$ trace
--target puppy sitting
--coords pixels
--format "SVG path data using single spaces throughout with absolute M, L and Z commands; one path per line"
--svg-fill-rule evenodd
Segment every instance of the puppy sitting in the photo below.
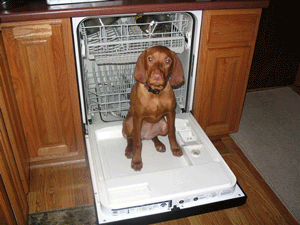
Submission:
M 141 139 L 152 139 L 157 151 L 162 152 L 166 151 L 165 145 L 158 139 L 157 135 L 164 135 L 168 134 L 169 141 L 172 152 L 174 156 L 180 156 L 183 154 L 181 149 L 176 140 L 175 133 L 175 109 L 176 101 L 172 88 L 181 84 L 184 80 L 183 70 L 180 61 L 174 52 L 163 46 L 155 46 L 144 51 L 139 57 L 136 64 L 134 75 L 137 82 L 132 88 L 130 96 L 130 108 L 126 117 L 123 123 L 123 135 L 127 140 L 127 146 L 125 152 L 126 158 L 132 158 L 131 167 L 136 171 L 140 171 L 143 165 L 141 155 L 142 144 Z M 172 77 L 169 78 L 170 72 Z M 167 121 L 164 118 L 166 115 Z

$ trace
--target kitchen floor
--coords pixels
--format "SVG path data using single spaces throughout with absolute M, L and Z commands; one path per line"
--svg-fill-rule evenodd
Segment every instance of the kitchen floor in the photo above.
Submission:
M 30 172 L 30 191 L 28 195 L 29 207 L 29 213 L 47 211 L 55 209 L 68 208 L 84 205 L 88 205 L 93 203 L 93 193 L 89 170 L 87 162 L 81 162 L 79 163 L 69 163 L 45 167 L 40 167 L 32 168 Z
M 218 140 L 212 141 L 237 178 L 238 182 L 247 195 L 247 201 L 245 205 L 235 208 L 179 219 L 178 220 L 159 223 L 160 225 L 187 224 L 193 225 L 194 224 L 298 224 L 279 199 L 235 143 L 228 135 Z M 93 203 L 92 188 L 88 167 L 84 161 L 76 164 L 66 164 L 48 167 L 33 168 L 31 171 L 30 192 L 28 196 L 29 202 L 29 212 L 31 213 L 63 208 L 75 207 L 81 205 L 88 205 Z

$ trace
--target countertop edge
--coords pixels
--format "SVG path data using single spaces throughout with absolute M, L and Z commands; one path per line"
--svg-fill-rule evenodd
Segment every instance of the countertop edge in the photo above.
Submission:
M 98 7 L 74 8 L 69 8 L 61 9 L 54 7 L 48 9 L 40 10 L 8 12 L 2 11 L 2 14 L 0 14 L 0 23 L 14 22 L 25 21 L 40 20 L 51 19 L 66 18 L 75 17 L 92 16 L 99 15 L 109 15 L 122 14 L 133 13 L 156 12 L 179 11 L 208 10 L 229 9 L 240 9 L 263 8 L 267 8 L 269 4 L 269 1 L 233 1 L 201 2 L 172 3 L 152 4 L 145 4 L 123 5 Z

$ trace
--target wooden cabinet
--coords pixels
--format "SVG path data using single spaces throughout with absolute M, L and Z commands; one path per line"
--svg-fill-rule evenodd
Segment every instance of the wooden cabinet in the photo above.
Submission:
M 23 187 L 15 158 L 13 152 L 11 144 L 4 121 L 1 109 L 0 112 L 0 221 L 6 221 L 6 224 L 26 224 L 28 211 L 28 206 L 26 194 L 27 194 Z
M 16 218 L 15 218 L 13 210 L 10 203 L 9 197 L 6 190 L 5 185 L 1 176 L 0 177 L 0 218 L 1 224 L 8 225 L 13 225 L 17 224 Z
M 203 22 L 201 30 L 201 36 L 196 84 L 193 107 L 193 115 L 207 134 L 207 135 L 212 136 L 237 132 L 239 125 L 251 64 L 257 33 L 261 13 L 261 9 L 248 9 L 244 10 L 209 10 L 203 12 Z
M 29 190 L 29 160 L 26 143 L 15 97 L 12 85 L 2 39 L 0 35 L 0 218 L 1 224 L 26 224 L 28 209 L 27 197 L 26 196 Z
M 0 35 L 0 108 L 5 124 L 5 128 L 10 140 L 11 149 L 15 159 L 19 175 L 24 189 L 27 194 L 29 187 L 29 158 L 25 139 L 17 104 L 12 84 L 9 70 L 3 43 L 2 37 Z
M 2 34 L 15 93 L 28 148 L 31 163 L 40 163 L 81 159 L 84 157 L 84 146 L 78 95 L 72 36 L 71 31 L 70 19 L 57 19 L 52 20 L 11 23 L 2 24 Z

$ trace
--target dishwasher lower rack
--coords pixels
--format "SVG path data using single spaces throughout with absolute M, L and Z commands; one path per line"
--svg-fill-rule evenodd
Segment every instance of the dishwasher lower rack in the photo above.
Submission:
M 131 63 L 136 62 L 138 56 L 147 48 L 158 45 L 162 45 L 167 47 L 177 53 L 182 53 L 188 45 L 188 33 L 186 29 L 188 25 L 188 15 L 184 13 L 170 13 L 154 16 L 135 16 L 119 18 L 115 17 L 89 19 L 81 23 L 79 27 L 83 42 L 82 43 L 82 51 L 89 60 L 95 60 L 97 64 L 110 64 Z
M 135 63 L 127 64 L 98 65 L 94 61 L 88 66 L 93 69 L 85 69 L 84 75 L 85 96 L 87 108 L 87 119 L 90 120 L 95 113 L 100 113 L 101 120 L 107 121 L 111 121 L 124 119 L 126 117 L 130 104 L 130 95 L 131 89 L 136 82 L 133 76 L 135 65 Z M 177 104 L 180 108 L 183 108 L 185 103 L 185 89 L 183 86 L 173 90 L 176 98 Z

